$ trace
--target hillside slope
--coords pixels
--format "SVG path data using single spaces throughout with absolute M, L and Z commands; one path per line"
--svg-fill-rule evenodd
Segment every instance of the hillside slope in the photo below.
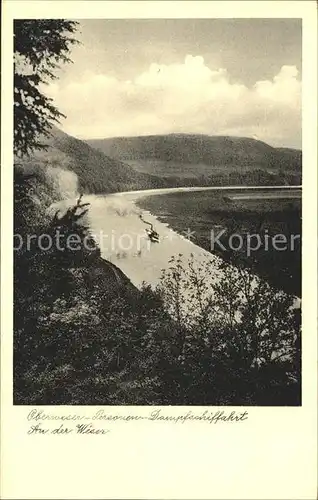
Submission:
M 86 140 L 88 144 L 113 158 L 126 162 L 140 172 L 158 175 L 162 177 L 179 176 L 184 178 L 222 174 L 233 172 L 246 172 L 258 169 L 269 172 L 287 171 L 291 173 L 301 173 L 301 151 L 282 148 L 275 148 L 261 141 L 249 138 L 218 136 L 175 134 L 169 135 L 162 135 L 138 137 L 122 137 L 107 139 Z
M 161 187 L 165 187 L 166 183 L 162 180 L 146 173 L 137 172 L 130 166 L 125 164 L 119 160 L 110 158 L 103 153 L 91 147 L 84 142 L 69 135 L 54 127 L 52 130 L 52 137 L 42 140 L 48 146 L 47 151 L 37 151 L 28 161 L 35 164 L 54 167 L 55 166 L 70 170 L 77 174 L 79 183 L 79 187 L 82 192 L 93 193 L 102 193 L 151 188 Z

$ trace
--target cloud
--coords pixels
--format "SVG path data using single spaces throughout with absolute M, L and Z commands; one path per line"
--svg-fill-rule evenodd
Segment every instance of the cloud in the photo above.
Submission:
M 301 128 L 301 83 L 298 78 L 298 69 L 294 66 L 283 66 L 271 80 L 257 81 L 251 88 L 239 82 L 234 82 L 224 67 L 212 71 L 205 63 L 203 57 L 187 55 L 181 64 L 151 64 L 147 71 L 137 75 L 131 75 L 132 80 L 122 80 L 110 75 L 84 73 L 77 82 L 53 83 L 46 88 L 46 92 L 55 99 L 57 106 L 68 117 L 62 125 L 65 131 L 78 137 L 93 138 L 155 134 L 181 132 L 223 135 L 255 136 L 274 145 L 300 146 Z

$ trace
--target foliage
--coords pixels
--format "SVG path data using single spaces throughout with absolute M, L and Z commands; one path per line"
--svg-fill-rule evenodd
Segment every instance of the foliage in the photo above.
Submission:
M 179 332 L 183 332 L 179 358 L 182 368 L 183 404 L 290 404 L 291 399 L 300 401 L 300 312 L 294 306 L 293 298 L 281 291 L 273 289 L 269 284 L 246 269 L 236 268 L 217 260 L 210 264 L 199 265 L 192 259 L 185 268 L 180 256 L 172 259 L 170 268 L 165 271 L 159 288 L 164 303 L 177 322 Z M 211 280 L 207 280 L 207 276 L 211 275 L 211 271 L 216 275 L 211 289 Z M 184 305 L 180 314 L 180 304 Z M 181 295 L 181 284 L 184 291 Z
M 36 149 L 46 147 L 41 143 L 41 138 L 49 136 L 52 122 L 58 122 L 63 115 L 53 104 L 51 98 L 45 96 L 40 87 L 57 78 L 56 71 L 62 63 L 70 63 L 69 55 L 70 47 L 77 42 L 73 35 L 77 28 L 77 23 L 73 21 L 47 19 L 49 20 L 14 20 L 14 153 L 23 157 Z
M 276 291 L 246 270 L 207 264 L 203 266 L 192 260 L 185 266 L 181 255 L 171 259 L 170 268 L 164 273 L 158 290 L 153 290 L 145 284 L 141 291 L 136 290 L 125 276 L 110 263 L 101 259 L 99 250 L 92 240 L 90 250 L 84 248 L 83 239 L 90 236 L 84 221 L 86 206 L 80 200 L 63 215 L 42 216 L 42 225 L 31 215 L 36 211 L 35 196 L 46 199 L 42 181 L 34 179 L 30 190 L 30 180 L 20 176 L 16 186 L 16 205 L 26 207 L 29 217 L 21 219 L 22 211 L 17 209 L 15 223 L 21 232 L 29 230 L 31 226 L 54 237 L 57 230 L 64 235 L 77 234 L 81 242 L 79 251 L 61 251 L 55 247 L 46 252 L 34 246 L 27 252 L 15 252 L 15 275 L 14 396 L 16 404 L 138 404 L 145 405 L 220 404 L 295 405 L 300 403 L 300 348 L 299 313 L 291 307 L 291 298 L 282 292 Z M 215 273 L 212 288 L 205 276 Z

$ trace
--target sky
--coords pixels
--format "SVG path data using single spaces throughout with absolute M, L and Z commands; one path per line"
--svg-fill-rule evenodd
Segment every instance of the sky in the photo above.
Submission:
M 275 146 L 281 146 L 301 148 L 301 19 L 156 19 L 144 20 L 124 19 L 119 20 L 81 20 L 78 35 L 80 45 L 72 49 L 71 57 L 74 64 L 65 65 L 59 73 L 59 78 L 45 88 L 46 93 L 54 99 L 57 106 L 67 117 L 60 126 L 66 132 L 81 139 L 173 133 L 191 133 L 253 137 Z

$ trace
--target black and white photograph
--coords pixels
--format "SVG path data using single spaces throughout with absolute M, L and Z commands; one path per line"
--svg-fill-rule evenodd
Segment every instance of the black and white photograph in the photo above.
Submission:
M 13 405 L 183 406 L 292 407 L 302 406 L 302 263 L 302 20 L 295 18 L 198 18 L 105 19 L 34 18 L 14 19 L 14 225 L 13 258 L 14 266 Z

